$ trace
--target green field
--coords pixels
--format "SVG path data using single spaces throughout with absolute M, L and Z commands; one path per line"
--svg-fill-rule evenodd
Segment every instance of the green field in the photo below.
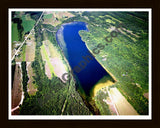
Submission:
M 42 17 L 45 19 L 51 19 L 53 16 L 53 14 L 46 14 Z
M 25 16 L 27 15 L 23 15 L 22 18 L 22 25 L 24 29 L 24 32 L 30 32 L 33 27 L 35 23 L 35 21 L 31 19 L 27 19 L 29 18 Z
M 18 33 L 17 24 L 16 23 L 12 23 L 12 42 L 15 41 L 19 41 Z

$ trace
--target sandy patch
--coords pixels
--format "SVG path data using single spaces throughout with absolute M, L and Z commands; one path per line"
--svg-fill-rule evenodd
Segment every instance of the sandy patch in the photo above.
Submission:
M 62 79 L 62 75 L 67 72 L 61 59 L 54 57 L 56 58 L 51 58 L 50 60 L 52 65 L 54 68 L 54 72 L 58 78 L 59 77 L 64 83 L 67 82 Z
M 108 92 L 110 93 L 110 97 L 112 100 L 112 101 L 115 105 L 120 116 L 121 115 L 138 115 L 138 114 L 134 108 L 132 106 L 125 98 L 119 91 L 118 89 L 114 87 L 115 88 L 110 88 L 110 90 Z
M 108 87 L 114 84 L 113 79 L 109 76 L 107 77 L 105 76 L 96 83 L 98 84 L 95 84 L 94 88 L 93 86 L 93 90 L 92 92 L 91 90 L 92 94 L 93 97 L 97 95 L 95 94 L 100 90 L 104 88 Z

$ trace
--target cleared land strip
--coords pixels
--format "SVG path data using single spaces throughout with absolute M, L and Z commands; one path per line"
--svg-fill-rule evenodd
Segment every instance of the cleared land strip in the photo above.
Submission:
M 21 66 L 21 62 L 16 62 L 16 68 L 15 72 L 16 70 L 15 74 L 13 87 L 12 92 L 12 107 L 11 112 L 13 112 L 18 109 L 20 104 L 22 105 L 24 97 L 23 87 L 22 82 L 22 75 Z M 17 98 L 18 97 L 20 98 Z
M 13 62 L 13 60 L 20 50 L 24 44 L 25 42 L 28 38 L 32 32 L 33 30 L 34 32 L 34 27 L 38 24 L 41 18 L 44 13 L 44 11 L 43 11 L 40 17 L 36 23 L 33 27 L 30 32 L 25 38 L 25 39 L 18 49 L 17 50 L 11 59 Z
M 139 115 L 136 111 L 132 106 L 125 98 L 118 90 L 117 88 L 110 88 L 109 92 L 110 94 L 111 99 L 112 97 L 112 103 L 113 101 L 115 105 L 120 116 L 121 115 Z
M 17 107 L 15 106 L 19 105 L 19 103 L 21 99 L 22 89 L 21 85 L 22 83 L 21 74 L 21 70 L 19 64 L 16 64 L 15 71 L 14 79 L 12 91 L 12 108 Z
M 66 72 L 67 72 L 67 69 L 60 54 L 56 48 L 49 40 L 45 40 L 44 42 L 43 40 L 43 46 L 42 44 L 41 49 L 42 59 L 46 62 L 45 65 L 45 72 L 48 77 L 48 78 L 52 78 L 53 74 L 58 77 L 65 83 L 65 82 L 67 82 L 62 79 L 62 75 Z

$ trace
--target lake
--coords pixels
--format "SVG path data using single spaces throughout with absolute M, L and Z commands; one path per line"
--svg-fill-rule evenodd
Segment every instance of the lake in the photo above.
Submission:
M 72 69 L 76 79 L 80 84 L 83 89 L 88 97 L 90 93 L 90 91 L 95 84 L 104 76 L 106 75 L 107 76 L 108 74 L 104 68 L 100 65 L 94 57 L 89 51 L 85 44 L 86 43 L 82 41 L 80 36 L 78 32 L 81 30 L 89 31 L 85 22 L 70 22 L 72 23 L 67 23 L 62 25 L 60 29 L 57 31 L 56 38 L 58 42 L 58 43 L 62 50 Z

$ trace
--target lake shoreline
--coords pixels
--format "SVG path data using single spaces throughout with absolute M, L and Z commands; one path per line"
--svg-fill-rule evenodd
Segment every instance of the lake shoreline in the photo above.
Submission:
M 89 31 L 87 27 L 87 23 L 83 22 L 73 21 L 75 22 L 66 23 L 61 25 L 61 26 L 57 32 L 56 35 L 56 39 L 58 44 L 62 50 L 62 51 L 64 55 L 65 56 L 66 56 L 67 61 L 71 69 L 73 70 L 74 67 L 70 65 L 70 61 L 69 63 L 68 59 L 70 56 L 68 54 L 67 42 L 65 41 L 64 32 L 65 27 L 68 25 L 70 26 L 71 25 L 73 26 L 78 24 L 79 25 L 85 26 L 85 29 L 82 29 L 78 30 L 78 34 L 81 39 L 80 33 L 79 35 L 79 31 Z M 105 69 L 103 65 L 98 62 L 92 52 L 87 46 L 84 41 L 84 44 L 86 48 L 88 51 L 88 53 L 92 55 L 94 59 L 94 63 L 98 63 L 99 66 L 100 64 L 99 69 L 101 65 L 103 69 L 102 72 L 104 72 L 104 70 L 105 70 L 107 77 L 108 75 L 111 76 L 109 72 L 108 74 L 108 70 Z M 91 94 L 91 90 L 94 90 L 93 94 L 95 95 L 95 92 L 99 92 L 97 91 L 99 90 L 103 87 L 97 86 L 94 85 L 98 84 L 96 83 L 102 79 L 101 77 L 93 86 L 93 87 L 90 88 L 90 90 L 88 90 L 89 94 L 88 96 L 91 95 L 89 96 L 94 96 Z M 74 73 L 76 72 L 73 72 L 72 75 L 78 75 Z M 87 63 L 85 67 L 86 68 L 89 64 Z M 114 77 L 113 80 L 113 81 L 117 81 Z M 95 76 L 98 75 L 98 74 L 95 74 Z M 79 71 L 83 72 L 82 70 Z M 81 55 L 80 57 L 82 58 Z M 93 73 L 92 76 L 94 75 Z M 82 88 L 84 89 L 83 86 Z M 98 73 L 98 71 L 96 72 Z M 83 44 L 83 41 L 82 42 Z M 104 88 L 104 85 L 103 86 Z M 93 88 L 94 86 L 94 89 Z M 87 94 L 86 95 L 87 97 Z

